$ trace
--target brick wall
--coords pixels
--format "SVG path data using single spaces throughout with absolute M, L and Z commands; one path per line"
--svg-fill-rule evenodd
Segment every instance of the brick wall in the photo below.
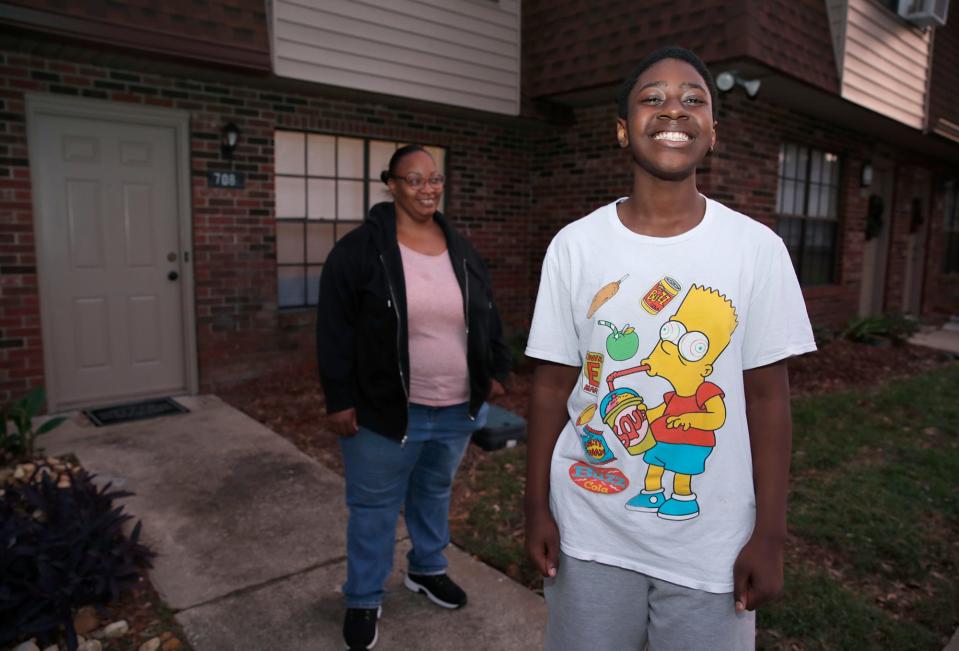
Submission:
M 658 47 L 679 45 L 693 50 L 709 64 L 748 58 L 829 92 L 838 93 L 839 85 L 825 2 L 821 0 L 646 0 L 639 9 L 638 4 L 614 0 L 524 0 L 523 5 L 523 93 L 533 97 L 543 97 L 617 84 L 642 57 Z
M 273 212 L 273 128 L 323 131 L 437 145 L 448 148 L 448 211 L 454 223 L 468 232 L 489 263 L 500 307 L 509 326 L 522 325 L 529 300 L 527 240 L 529 199 L 527 130 L 516 123 L 493 122 L 372 103 L 361 103 L 324 98 L 319 90 L 308 94 L 258 87 L 256 79 L 247 84 L 227 84 L 38 57 L 0 51 L 0 327 L 0 402 L 43 382 L 43 361 L 23 92 L 42 92 L 167 107 L 191 112 L 191 162 L 197 340 L 201 388 L 207 390 L 313 357 L 313 316 L 310 311 L 282 312 L 276 308 L 275 231 Z M 235 155 L 235 169 L 248 175 L 245 190 L 207 189 L 206 168 L 223 169 L 219 148 L 220 131 L 226 122 L 235 122 L 243 133 Z

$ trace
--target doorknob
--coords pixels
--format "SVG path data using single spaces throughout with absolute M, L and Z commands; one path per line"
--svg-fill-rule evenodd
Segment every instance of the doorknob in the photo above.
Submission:
M 167 276 L 170 281 L 175 281 L 178 279 L 179 275 L 177 271 L 170 271 Z

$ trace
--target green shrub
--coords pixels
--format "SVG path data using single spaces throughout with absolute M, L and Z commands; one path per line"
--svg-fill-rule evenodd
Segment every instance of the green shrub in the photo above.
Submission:
M 45 392 L 43 387 L 37 387 L 24 397 L 3 407 L 0 411 L 0 450 L 16 459 L 33 459 L 35 452 L 35 441 L 37 437 L 50 431 L 64 422 L 65 418 L 57 417 L 48 420 L 35 430 L 33 428 L 33 420 L 39 413 L 45 401 Z
M 905 343 L 919 328 L 919 321 L 904 314 L 888 314 L 883 316 L 869 317 L 861 317 L 851 320 L 840 336 L 859 343 L 877 344 L 885 340 L 897 345 Z

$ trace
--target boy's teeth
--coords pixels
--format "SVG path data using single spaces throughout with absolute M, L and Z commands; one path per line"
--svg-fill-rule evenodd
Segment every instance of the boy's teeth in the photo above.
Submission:
M 654 135 L 652 139 L 658 140 L 662 140 L 679 141 L 684 142 L 689 140 L 689 136 L 682 132 L 661 132 Z

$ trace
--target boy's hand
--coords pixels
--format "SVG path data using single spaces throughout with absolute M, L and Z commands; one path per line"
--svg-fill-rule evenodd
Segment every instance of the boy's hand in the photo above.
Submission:
M 666 422 L 667 428 L 680 428 L 684 430 L 688 430 L 692 424 L 689 415 L 679 415 L 677 416 L 673 416 L 667 417 Z
M 560 536 L 558 528 L 552 515 L 548 508 L 541 509 L 526 513 L 526 550 L 531 560 L 544 577 L 554 577 L 558 565 Z
M 506 394 L 506 390 L 502 384 L 498 381 L 496 379 L 492 379 L 490 389 L 486 400 L 491 400 Z
M 784 546 L 782 540 L 768 536 L 759 535 L 755 533 L 742 549 L 734 565 L 734 589 L 735 607 L 737 614 L 747 610 L 751 611 L 779 597 L 784 588 L 783 564 Z

